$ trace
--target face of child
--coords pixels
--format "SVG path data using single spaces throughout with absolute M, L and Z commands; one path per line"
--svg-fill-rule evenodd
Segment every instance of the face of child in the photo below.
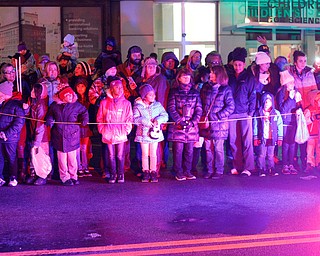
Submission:
M 233 61 L 233 66 L 236 74 L 240 74 L 244 69 L 245 67 L 245 63 L 241 61 L 237 60 Z
M 121 81 L 118 80 L 116 81 L 111 82 L 110 86 L 111 88 L 111 93 L 114 98 L 117 98 L 121 96 L 122 94 L 123 96 L 123 86 Z
M 272 106 L 272 102 L 271 99 L 267 98 L 265 102 L 264 109 L 266 111 L 267 111 L 271 110 Z
M 77 84 L 76 89 L 78 94 L 83 95 L 85 94 L 86 90 L 86 86 L 84 84 L 80 83 L 81 84 Z
M 70 44 L 68 41 L 64 41 L 63 45 L 65 46 L 63 47 L 67 47 L 71 45 Z
M 15 69 L 11 66 L 8 66 L 4 71 L 4 77 L 8 80 L 6 81 L 13 82 L 14 82 L 16 77 L 16 76 L 15 72 L 16 73 Z
M 145 97 L 144 101 L 147 103 L 149 103 L 149 104 L 154 102 L 155 100 L 155 93 L 154 91 L 150 91 L 150 93 L 149 91 Z
M 212 83 L 216 83 L 216 76 L 211 70 L 210 75 L 210 80 Z
M 64 102 L 68 103 L 72 103 L 73 97 L 74 96 L 70 93 L 66 93 L 64 97 Z
M 116 67 L 112 67 L 108 69 L 105 74 L 106 74 L 107 78 L 109 76 L 115 76 L 117 72 L 117 71 Z
M 58 75 L 58 70 L 56 65 L 49 65 L 47 68 L 47 76 L 51 79 L 56 79 Z
M 287 83 L 286 86 L 288 91 L 290 91 L 294 89 L 294 81 Z
M 259 65 L 260 67 L 260 72 L 264 72 L 268 71 L 269 67 L 270 67 L 270 63 L 264 63 Z
M 186 85 L 190 83 L 191 79 L 191 76 L 190 75 L 182 74 L 178 79 L 178 81 L 182 84 Z

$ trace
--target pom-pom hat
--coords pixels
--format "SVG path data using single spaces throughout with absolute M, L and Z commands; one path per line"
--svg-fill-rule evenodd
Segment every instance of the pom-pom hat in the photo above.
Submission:
M 64 41 L 71 43 L 69 44 L 74 44 L 75 38 L 73 35 L 69 34 L 68 34 L 64 37 Z

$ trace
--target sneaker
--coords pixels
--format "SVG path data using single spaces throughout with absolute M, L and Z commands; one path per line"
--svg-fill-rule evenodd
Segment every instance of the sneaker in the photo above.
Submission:
M 279 175 L 278 171 L 274 168 L 270 168 L 269 173 L 271 176 L 279 176 Z
M 238 175 L 239 174 L 237 170 L 238 169 L 232 168 L 234 169 L 230 169 L 232 170 L 230 171 L 232 175 Z
M 219 173 L 214 173 L 216 174 L 212 175 L 212 179 L 217 180 L 223 178 L 223 174 Z
M 250 177 L 251 176 L 251 172 L 250 171 L 245 169 L 245 170 L 242 171 L 241 176 L 246 177 Z
M 117 181 L 119 183 L 124 183 L 124 174 L 119 174 Z
M 157 172 L 153 171 L 150 173 L 151 179 L 150 181 L 154 183 L 158 182 Z
M 9 182 L 8 185 L 8 186 L 13 187 L 17 186 L 18 184 L 18 183 L 15 177 L 13 177 L 15 176 L 11 177 Z
M 291 174 L 293 175 L 297 175 L 298 173 L 298 172 L 293 165 L 289 165 L 289 169 Z
M 93 176 L 92 175 L 88 169 L 85 169 L 84 172 L 84 176 L 89 177 Z
M 196 175 L 195 177 L 194 175 L 190 173 L 186 173 L 185 176 L 187 180 L 195 180 L 196 179 Z
M 104 179 L 107 178 L 107 175 L 105 171 L 102 171 L 102 175 L 100 176 Z
M 185 181 L 186 179 L 187 178 L 183 175 L 181 175 L 177 174 L 175 177 L 176 180 L 179 181 Z
M 209 179 L 213 177 L 213 174 L 212 173 L 208 173 L 208 172 L 202 177 L 205 179 Z
M 5 185 L 6 181 L 5 183 L 5 179 L 4 181 L 1 177 L 0 180 L 0 187 L 4 185 Z
M 259 177 L 266 177 L 266 171 L 261 169 L 259 171 Z
M 46 179 L 44 179 L 40 177 L 38 177 L 33 184 L 38 186 L 43 185 L 47 184 L 46 183 Z
M 282 172 L 284 175 L 288 175 L 292 173 L 291 172 L 290 169 L 288 165 L 284 165 L 282 171 Z
M 84 170 L 78 170 L 78 177 L 84 177 Z
M 116 175 L 111 174 L 109 180 L 107 181 L 111 184 L 114 184 L 116 181 Z
M 80 182 L 79 181 L 75 179 L 71 179 L 74 185 L 80 185 Z
M 74 184 L 71 179 L 69 179 L 64 182 L 63 183 L 64 186 L 73 186 Z
M 142 182 L 145 183 L 149 182 L 151 177 L 150 178 L 150 174 L 149 171 L 144 171 L 143 173 Z

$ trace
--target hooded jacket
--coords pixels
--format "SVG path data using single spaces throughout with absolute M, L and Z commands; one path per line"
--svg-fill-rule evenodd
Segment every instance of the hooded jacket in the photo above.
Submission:
M 99 133 L 102 134 L 102 142 L 108 144 L 117 144 L 128 141 L 127 136 L 131 131 L 132 129 L 132 121 L 133 117 L 131 104 L 122 94 L 119 98 L 115 98 L 111 95 L 110 88 L 107 91 L 107 98 L 101 101 L 100 106 L 98 110 L 97 116 L 98 128 Z
M 134 122 L 137 126 L 135 141 L 136 142 L 150 143 L 163 141 L 164 139 L 162 131 L 160 131 L 160 135 L 158 139 L 152 139 L 148 134 L 151 127 L 152 127 L 151 120 L 157 120 L 159 125 L 164 123 L 168 121 L 168 115 L 161 103 L 157 101 L 155 101 L 149 105 L 146 105 L 140 97 L 135 100 L 133 110 Z
M 259 140 L 264 144 L 266 143 L 266 139 L 264 137 L 264 124 L 265 124 L 263 116 L 265 116 L 263 109 L 263 108 L 268 97 L 271 97 L 272 105 L 269 119 L 270 123 L 271 135 L 272 145 L 276 145 L 277 141 L 279 140 L 283 141 L 283 123 L 282 118 L 279 111 L 275 109 L 274 101 L 274 97 L 271 93 L 267 92 L 261 96 L 261 107 L 257 110 L 255 114 L 255 118 L 253 118 L 253 128 L 254 140 Z
M 56 97 L 54 102 L 50 106 L 46 117 L 46 121 L 48 125 L 52 126 L 51 131 L 51 140 L 53 147 L 57 150 L 65 153 L 73 151 L 80 147 L 80 124 L 74 124 L 79 123 L 84 126 L 88 124 L 89 118 L 88 111 L 82 104 L 77 101 L 77 96 L 73 91 L 73 98 L 72 103 L 64 103 Z M 56 123 L 53 122 L 66 122 L 72 124 Z

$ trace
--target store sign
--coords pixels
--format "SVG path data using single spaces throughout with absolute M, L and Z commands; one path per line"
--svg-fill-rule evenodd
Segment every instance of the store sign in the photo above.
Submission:
M 293 23 L 316 24 L 320 24 L 320 0 L 269 0 L 260 2 L 260 6 L 255 5 L 255 6 L 249 4 L 248 9 L 248 13 L 247 15 L 249 19 L 256 19 L 260 18 L 260 21 L 263 21 L 271 23 L 275 22 L 288 23 Z

